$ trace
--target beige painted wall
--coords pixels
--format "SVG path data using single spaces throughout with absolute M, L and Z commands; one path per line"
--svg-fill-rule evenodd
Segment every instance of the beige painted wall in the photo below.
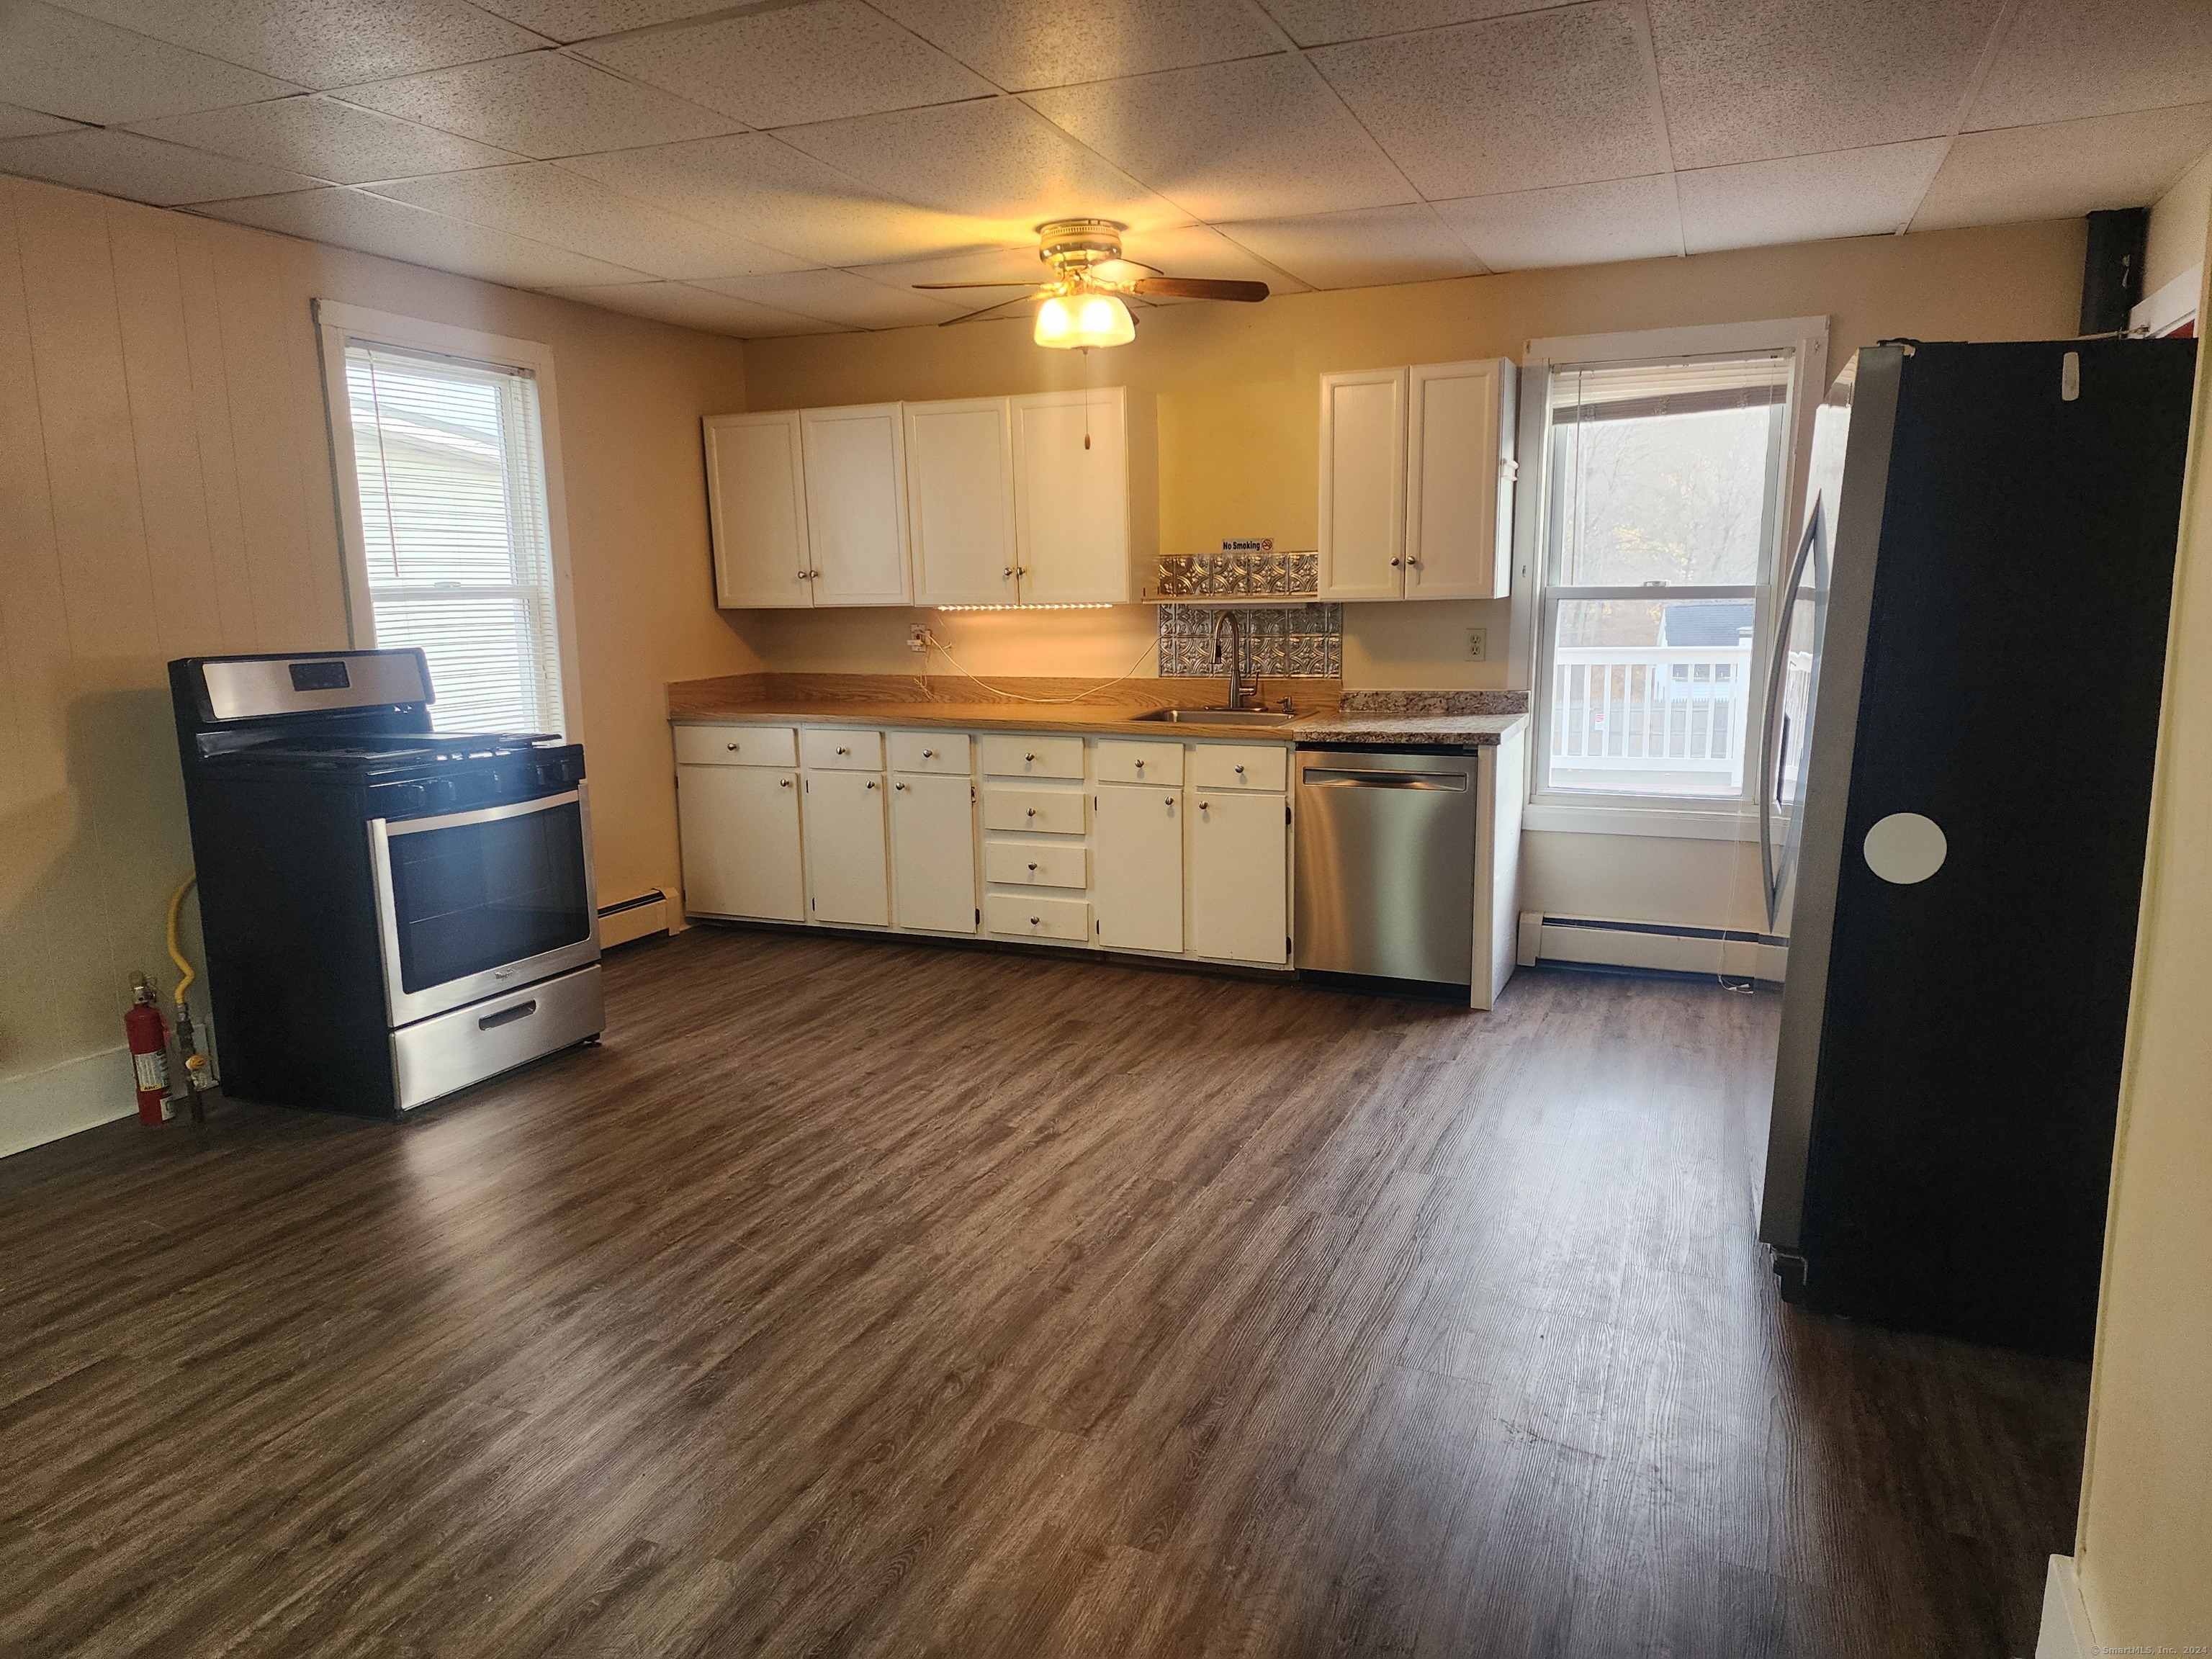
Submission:
M 2094 1636 L 2109 1651 L 2184 1652 L 2212 1641 L 2212 356 L 2200 356 L 2182 540 L 2105 1261 L 2076 1568 Z
M 557 373 L 586 741 L 593 779 L 599 881 L 604 900 L 678 884 L 662 689 L 665 679 L 749 670 L 756 660 L 712 608 L 696 416 L 744 399 L 739 343 L 362 255 L 43 185 L 0 178 L 0 1152 L 130 1107 L 118 1018 L 134 967 L 174 982 L 161 945 L 164 902 L 191 863 L 163 665 L 181 654 L 340 647 L 347 643 L 324 410 L 309 300 L 317 296 L 550 343 Z
M 2189 168 L 2152 206 L 2148 229 L 2142 294 L 2150 295 L 2203 259 L 2209 224 L 2212 222 L 2212 152 L 2209 152 Z
M 1146 313 L 1135 344 L 1087 357 L 1035 348 L 1024 321 L 756 342 L 747 350 L 750 406 L 757 409 L 996 394 L 1093 384 L 1126 384 L 1158 399 L 1162 550 L 1204 551 L 1226 536 L 1275 536 L 1279 545 L 1310 549 L 1317 539 L 1317 376 L 1323 371 L 1520 354 L 1529 338 L 1821 313 L 1832 318 L 1831 365 L 1880 337 L 2003 339 L 2071 336 L 2078 317 L 2083 228 L 2066 222 L 1840 241 L 1346 292 L 1279 296 L 1256 307 L 1194 304 Z M 732 625 L 774 668 L 912 672 L 907 628 L 925 618 L 971 672 L 1118 675 L 1141 653 L 1152 627 L 1148 612 L 1128 608 L 1073 619 L 936 617 L 903 611 L 745 614 Z M 1764 925 L 1755 849 L 1723 842 L 1531 833 L 1525 841 L 1523 907 L 1559 913 L 1741 928 Z M 1422 687 L 1525 684 L 1505 658 L 1510 606 L 1504 601 L 1347 605 L 1345 679 L 1354 687 Z M 1467 628 L 1486 627 L 1493 659 L 1479 665 L 1464 659 Z

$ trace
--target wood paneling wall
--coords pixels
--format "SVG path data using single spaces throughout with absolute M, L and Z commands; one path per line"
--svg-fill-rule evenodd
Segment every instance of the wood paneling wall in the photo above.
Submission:
M 0 1153 L 128 1109 L 118 1021 L 133 968 L 174 982 L 161 943 L 166 899 L 191 865 L 164 676 L 167 659 L 191 653 L 340 647 L 349 643 L 312 301 L 317 295 L 552 343 L 559 364 L 586 744 L 602 785 L 594 804 L 602 893 L 611 900 L 676 879 L 676 854 L 660 698 L 665 680 L 757 666 L 710 605 L 696 422 L 699 413 L 743 404 L 743 347 L 724 340 L 179 214 L 0 177 Z

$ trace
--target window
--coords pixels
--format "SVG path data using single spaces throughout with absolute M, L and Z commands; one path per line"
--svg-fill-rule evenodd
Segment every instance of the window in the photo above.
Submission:
M 1825 368 L 1824 330 L 1793 324 L 1533 345 L 1529 393 L 1541 424 L 1542 472 L 1535 529 L 1541 569 L 1534 619 L 1537 734 L 1531 813 L 1537 827 L 1732 834 L 1753 799 L 1768 615 L 1792 501 L 1802 388 Z
M 548 485 L 544 348 L 371 315 L 319 303 L 345 540 L 354 644 L 422 647 L 434 687 L 433 722 L 439 730 L 566 732 L 568 689 L 554 507 Z

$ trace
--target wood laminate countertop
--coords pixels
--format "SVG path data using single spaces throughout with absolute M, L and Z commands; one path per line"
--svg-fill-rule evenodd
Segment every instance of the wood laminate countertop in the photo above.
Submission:
M 793 699 L 732 702 L 723 706 L 690 706 L 671 719 L 678 725 L 773 724 L 1033 732 L 1072 731 L 1097 735 L 1166 738 L 1235 738 L 1246 741 L 1356 743 L 1380 746 L 1495 746 L 1528 720 L 1526 714 L 1449 714 L 1414 715 L 1365 713 L 1307 714 L 1279 725 L 1212 724 L 1198 720 L 1173 722 L 1138 718 L 1145 710 L 1131 706 L 923 702 Z

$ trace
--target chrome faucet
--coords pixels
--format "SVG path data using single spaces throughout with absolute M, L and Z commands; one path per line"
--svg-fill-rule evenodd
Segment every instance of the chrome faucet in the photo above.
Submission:
M 1247 691 L 1243 678 L 1243 629 L 1239 613 L 1232 609 L 1218 611 L 1213 633 L 1213 652 L 1217 665 L 1222 660 L 1221 635 L 1225 628 L 1230 636 L 1228 661 L 1229 687 L 1229 708 L 1233 710 L 1244 708 Z

